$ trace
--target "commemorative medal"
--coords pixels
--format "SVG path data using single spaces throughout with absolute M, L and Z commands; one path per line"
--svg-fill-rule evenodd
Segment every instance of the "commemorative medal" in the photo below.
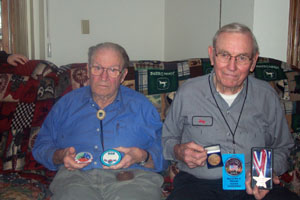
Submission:
M 93 159 L 93 157 L 91 153 L 87 152 L 82 152 L 78 153 L 75 157 L 75 161 L 78 163 L 90 163 Z
M 223 153 L 222 158 L 224 162 L 223 171 L 222 181 L 224 190 L 245 190 L 245 167 L 244 154 L 224 154 Z
M 101 154 L 101 161 L 103 165 L 108 166 L 112 166 L 117 164 L 121 161 L 122 157 L 121 153 L 118 151 L 114 149 L 110 149 L 105 151 Z
M 222 157 L 220 147 L 220 145 L 210 145 L 212 146 L 208 146 L 204 147 L 207 152 L 207 166 L 209 169 L 212 168 L 219 167 L 223 166 Z
M 273 152 L 271 148 L 263 148 L 255 147 L 251 149 L 251 180 L 252 188 L 256 186 L 260 189 L 264 189 L 268 190 L 272 189 L 273 185 L 272 177 L 273 175 Z

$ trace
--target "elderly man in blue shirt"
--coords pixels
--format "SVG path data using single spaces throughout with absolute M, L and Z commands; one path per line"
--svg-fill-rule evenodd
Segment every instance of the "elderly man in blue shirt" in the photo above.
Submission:
M 59 170 L 49 188 L 53 192 L 52 200 L 61 199 L 106 199 L 160 199 L 161 192 L 160 188 L 163 182 L 162 176 L 156 173 L 165 169 L 166 163 L 162 155 L 161 136 L 162 124 L 157 110 L 145 96 L 133 90 L 121 85 L 128 73 L 129 58 L 124 48 L 117 44 L 111 43 L 102 43 L 90 48 L 88 65 L 90 82 L 90 86 L 79 88 L 63 96 L 54 106 L 48 115 L 39 133 L 34 146 L 33 153 L 35 159 L 49 169 Z M 89 161 L 83 163 L 78 159 L 79 152 L 87 155 L 84 159 Z

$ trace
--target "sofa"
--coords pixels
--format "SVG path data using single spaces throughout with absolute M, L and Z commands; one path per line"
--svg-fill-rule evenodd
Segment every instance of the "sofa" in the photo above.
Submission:
M 50 199 L 51 193 L 48 188 L 50 183 L 56 173 L 48 170 L 34 160 L 31 152 L 35 139 L 44 120 L 51 108 L 63 95 L 75 89 L 89 84 L 86 63 L 74 63 L 58 67 L 54 63 L 44 60 L 31 60 L 25 64 L 14 67 L 4 63 L 0 67 L 0 199 L 6 200 L 11 199 Z M 144 94 L 152 102 L 159 112 L 162 120 L 166 118 L 166 113 L 178 88 L 187 79 L 209 73 L 212 67 L 208 58 L 193 58 L 184 60 L 172 61 L 140 60 L 131 61 L 128 74 L 125 80 L 122 84 Z M 270 58 L 260 57 L 255 70 L 252 75 L 269 82 L 277 91 L 284 109 L 291 133 L 296 141 L 289 158 L 290 168 L 287 173 L 281 176 L 281 184 L 300 195 L 300 180 L 299 176 L 300 162 L 300 70 L 281 61 Z M 162 199 L 166 198 L 172 189 L 172 181 L 177 172 L 176 163 L 170 162 L 169 168 L 162 173 L 165 180 L 162 190 Z

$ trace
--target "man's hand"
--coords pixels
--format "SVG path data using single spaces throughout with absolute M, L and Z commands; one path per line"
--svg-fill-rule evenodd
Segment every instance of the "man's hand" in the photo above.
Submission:
M 122 159 L 118 164 L 111 166 L 103 166 L 104 169 L 116 169 L 127 168 L 136 163 L 138 163 L 144 160 L 145 160 L 147 153 L 143 150 L 139 148 L 135 147 L 125 148 L 127 147 L 120 147 L 116 148 L 113 148 L 116 150 L 123 153 L 124 155 Z M 152 168 L 154 167 L 151 155 L 150 156 L 148 161 L 145 165 L 145 167 Z
M 199 145 L 194 142 L 188 142 L 190 143 L 178 144 L 174 146 L 174 151 L 176 158 L 186 163 L 189 168 L 194 168 L 200 166 L 204 166 L 206 163 L 207 156 L 207 152 L 203 147 Z
M 253 189 L 251 186 L 251 172 L 249 171 L 247 171 L 246 176 L 246 192 L 251 195 L 254 195 L 255 199 L 259 200 L 262 199 L 268 194 L 269 190 L 267 190 L 259 189 L 256 185 Z M 279 184 L 280 182 L 279 178 L 274 173 L 273 176 L 273 183 L 275 184 Z
M 23 55 L 19 54 L 12 54 L 10 55 L 9 55 L 7 59 L 7 63 L 11 65 L 16 66 L 19 64 L 17 63 L 22 64 L 26 64 L 24 63 L 28 62 L 28 58 Z
M 56 151 L 55 152 L 53 158 L 53 162 L 56 164 L 61 164 L 63 163 L 65 167 L 69 170 L 74 170 L 83 168 L 91 163 L 77 163 L 75 160 L 76 155 L 76 151 L 74 147 L 69 147 L 64 149 L 60 149 Z

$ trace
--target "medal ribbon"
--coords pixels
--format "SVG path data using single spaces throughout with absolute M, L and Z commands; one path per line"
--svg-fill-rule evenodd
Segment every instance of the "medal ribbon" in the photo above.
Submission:
M 267 155 L 268 153 L 266 149 L 261 150 L 260 152 L 256 151 L 253 154 L 254 166 L 256 171 L 259 176 L 260 174 L 261 172 L 263 176 L 266 177 L 267 167 L 268 162 L 269 158 L 269 155 Z M 269 153 L 270 155 L 270 152 Z

